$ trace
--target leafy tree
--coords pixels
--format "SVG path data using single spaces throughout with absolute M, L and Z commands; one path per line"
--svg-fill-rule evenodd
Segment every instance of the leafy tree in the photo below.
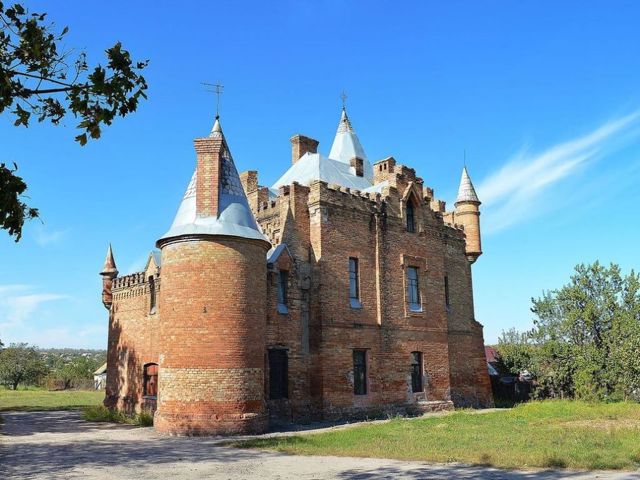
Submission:
M 68 31 L 68 26 L 58 31 L 53 23 L 48 23 L 46 13 L 30 13 L 20 4 L 5 6 L 0 0 L 0 114 L 6 111 L 14 116 L 14 125 L 27 127 L 34 117 L 38 122 L 49 121 L 56 125 L 69 113 L 78 119 L 77 126 L 81 131 L 74 139 L 84 146 L 89 138 L 96 139 L 100 137 L 102 126 L 111 124 L 116 116 L 125 116 L 136 110 L 140 99 L 146 98 L 147 82 L 140 72 L 147 66 L 148 61 L 135 61 L 119 42 L 106 50 L 106 66 L 98 65 L 90 69 L 85 53 L 65 50 L 61 46 Z M 0 168 L 0 228 L 6 229 L 18 241 L 21 237 L 23 220 L 38 217 L 38 211 L 27 206 L 20 198 L 26 188 L 25 182 L 15 174 L 15 169 L 8 168 L 3 164 Z
M 619 266 L 612 264 L 608 268 L 596 262 L 590 265 L 578 265 L 568 284 L 557 290 L 546 292 L 539 299 L 533 299 L 534 329 L 528 334 L 510 333 L 499 346 L 499 351 L 515 369 L 525 368 L 534 374 L 538 385 L 537 396 L 574 397 L 591 400 L 640 398 L 640 277 L 633 270 L 626 276 L 622 275 Z
M 34 384 L 42 376 L 46 373 L 46 367 L 40 354 L 34 346 L 30 346 L 24 342 L 17 344 L 12 344 L 8 347 L 0 351 L 0 383 L 14 390 L 21 384 Z
M 534 355 L 534 346 L 531 340 L 531 336 L 530 332 L 518 332 L 514 327 L 507 331 L 503 331 L 498 341 L 497 349 L 499 356 L 499 360 L 505 370 L 514 375 L 518 375 L 526 370 L 531 372 L 533 364 L 532 359 Z
M 52 373 L 52 376 L 63 381 L 63 388 L 66 389 L 70 388 L 74 381 L 88 379 L 92 379 L 93 373 L 100 365 L 93 359 L 82 356 L 78 356 L 56 368 Z

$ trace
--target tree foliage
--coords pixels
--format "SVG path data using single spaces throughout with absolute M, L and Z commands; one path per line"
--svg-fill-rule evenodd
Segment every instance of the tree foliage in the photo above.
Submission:
M 62 389 L 68 389 L 76 382 L 82 380 L 88 380 L 93 378 L 93 372 L 101 365 L 94 359 L 82 356 L 78 356 L 67 362 L 59 362 L 53 369 L 51 373 L 52 377 L 62 382 Z
M 539 299 L 532 299 L 535 317 L 533 331 L 522 334 L 512 331 L 501 338 L 498 350 L 505 364 L 512 370 L 527 369 L 534 375 L 538 385 L 537 392 L 538 396 L 571 397 L 594 400 L 628 398 L 640 399 L 640 276 L 633 271 L 624 277 L 617 265 L 603 266 L 597 262 L 590 265 L 577 265 L 569 283 L 557 290 L 546 292 Z
M 125 116 L 135 111 L 140 100 L 146 98 L 147 83 L 141 72 L 147 65 L 149 61 L 134 61 L 128 51 L 119 42 L 106 50 L 106 64 L 90 68 L 85 53 L 66 50 L 61 46 L 69 29 L 57 30 L 54 24 L 48 22 L 46 13 L 31 13 L 19 3 L 7 7 L 0 0 L 0 114 L 7 112 L 14 117 L 14 125 L 27 127 L 34 118 L 39 122 L 48 121 L 56 125 L 69 113 L 77 119 L 77 127 L 81 131 L 74 139 L 82 145 L 86 144 L 89 138 L 96 139 L 100 138 L 102 126 L 110 125 L 116 116 Z M 0 178 L 3 195 L 0 199 L 0 228 L 7 229 L 17 242 L 20 238 L 24 220 L 38 216 L 38 210 L 26 206 L 20 198 L 26 188 L 23 180 L 3 165 Z
M 21 384 L 35 384 L 39 378 L 46 374 L 47 368 L 40 354 L 36 348 L 25 343 L 12 344 L 8 347 L 0 350 L 0 383 L 14 390 Z

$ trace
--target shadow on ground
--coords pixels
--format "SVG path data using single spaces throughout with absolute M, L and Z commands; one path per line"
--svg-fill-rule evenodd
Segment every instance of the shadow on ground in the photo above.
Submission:
M 222 438 L 200 437 L 167 437 L 156 434 L 152 428 L 86 422 L 82 420 L 79 412 L 20 412 L 2 413 L 5 423 L 1 427 L 5 435 L 0 438 L 0 479 L 31 479 L 68 478 L 76 476 L 80 478 L 186 478 L 245 479 L 249 478 L 370 480 L 375 479 L 493 479 L 516 480 L 593 478 L 593 474 L 562 471 L 519 472 L 460 465 L 433 465 L 377 459 L 363 459 L 328 457 L 306 457 L 256 450 L 243 450 L 221 445 Z M 637 473 L 622 472 L 599 477 L 620 480 L 639 478 Z

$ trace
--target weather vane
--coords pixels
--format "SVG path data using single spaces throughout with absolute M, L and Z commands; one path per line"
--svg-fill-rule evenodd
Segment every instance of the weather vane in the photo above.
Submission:
M 219 81 L 215 84 L 212 84 L 203 82 L 201 83 L 205 86 L 205 90 L 211 92 L 215 93 L 217 97 L 216 104 L 216 120 L 219 116 L 220 95 L 224 92 L 223 91 L 224 86 Z
M 345 91 L 343 90 L 341 95 L 340 96 L 340 97 L 342 101 L 342 106 L 344 110 L 346 107 L 346 103 L 347 95 Z

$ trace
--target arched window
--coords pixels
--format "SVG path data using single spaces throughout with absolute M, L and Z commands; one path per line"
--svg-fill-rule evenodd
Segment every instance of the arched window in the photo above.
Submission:
M 157 303 L 156 296 L 156 291 L 155 280 L 154 276 L 149 276 L 148 279 L 149 283 L 150 301 L 150 308 L 149 313 L 151 314 L 155 314 L 156 312 L 156 301 Z
M 415 213 L 414 206 L 413 202 L 411 198 L 408 198 L 406 204 L 406 230 L 409 232 L 415 232 Z
M 150 363 L 144 365 L 143 390 L 143 395 L 153 397 L 157 396 L 158 374 L 158 365 L 155 363 Z

